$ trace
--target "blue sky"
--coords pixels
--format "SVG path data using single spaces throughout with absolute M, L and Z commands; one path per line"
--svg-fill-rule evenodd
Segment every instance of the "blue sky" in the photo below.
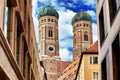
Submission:
M 33 11 L 32 13 L 34 24 L 36 35 L 37 43 L 38 41 L 38 21 L 37 17 L 41 9 L 46 6 L 49 5 L 55 9 L 56 9 L 59 14 L 59 20 L 58 24 L 59 28 L 59 51 L 61 59 L 65 61 L 70 61 L 72 60 L 72 56 L 73 40 L 73 35 L 71 22 L 74 15 L 79 12 L 82 11 L 89 13 L 92 17 L 92 21 L 93 21 L 92 25 L 93 29 L 92 28 L 93 36 L 93 41 L 96 41 L 97 39 L 97 29 L 96 12 L 96 0 L 33 0 L 32 4 L 33 6 Z

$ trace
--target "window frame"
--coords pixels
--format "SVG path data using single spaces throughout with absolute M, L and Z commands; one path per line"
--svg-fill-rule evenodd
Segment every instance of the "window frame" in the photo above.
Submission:
M 97 64 L 98 64 L 98 56 L 89 56 L 89 63 L 90 65 Z M 93 59 L 97 58 L 97 59 L 96 63 L 95 60 Z
M 92 76 L 93 74 L 93 80 L 98 80 L 99 78 L 99 73 L 97 72 L 93 72 Z

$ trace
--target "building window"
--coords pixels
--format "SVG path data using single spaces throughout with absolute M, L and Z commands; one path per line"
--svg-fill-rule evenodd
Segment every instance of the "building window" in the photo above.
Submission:
M 90 64 L 98 64 L 98 57 L 96 56 L 90 56 L 89 60 Z
M 120 7 L 120 0 L 116 0 L 117 7 L 117 11 Z
M 88 28 L 88 23 L 87 26 Z
M 48 19 L 48 22 L 50 22 L 50 19 Z
M 53 22 L 53 19 L 51 19 L 51 22 Z
M 43 23 L 43 20 L 40 21 Z
M 106 63 L 106 56 L 101 64 L 101 75 L 102 73 L 101 77 L 102 75 L 102 80 L 107 80 L 107 71 L 106 66 L 107 68 Z
M 82 25 L 85 26 L 85 24 Z
M 79 25 L 82 26 L 82 24 Z
M 44 22 L 46 22 L 46 19 L 44 19 Z
M 57 23 L 57 21 L 55 20 L 56 25 Z
M 114 80 L 117 80 L 115 79 L 120 80 L 120 74 L 119 76 L 120 70 L 120 31 L 112 44 L 112 50 L 113 64 L 113 74 Z
M 76 43 L 76 34 L 74 34 L 74 43 Z
M 104 26 L 104 34 L 106 38 L 108 34 L 108 32 L 107 25 L 108 27 L 107 22 L 107 17 L 108 16 L 104 16 L 104 23 L 105 21 Z M 103 8 L 104 13 L 103 11 L 104 15 L 108 14 L 107 13 L 106 4 L 104 1 L 103 5 L 104 9 Z
M 79 26 L 77 23 L 77 28 Z
M 99 28 L 100 40 L 100 45 L 101 47 L 104 41 L 105 37 L 104 24 L 104 20 L 103 7 L 102 7 L 99 17 Z
M 90 64 L 92 64 L 93 60 L 92 62 L 92 57 L 90 57 L 89 62 L 90 60 Z
M 20 48 L 19 50 L 20 46 L 20 36 L 21 34 L 19 28 L 20 26 L 18 24 L 18 19 L 16 17 L 16 24 L 17 28 L 16 35 L 16 52 L 15 57 L 16 55 L 16 60 L 19 66 L 19 62 L 20 52 Z
M 30 18 L 28 18 L 28 42 L 30 45 L 30 36 L 31 38 L 30 34 L 31 32 L 30 29 L 31 29 L 30 26 L 31 28 Z
M 48 32 L 48 37 L 53 37 L 53 32 L 54 31 L 50 30 Z
M 116 0 L 108 0 L 109 2 L 109 7 L 110 19 L 111 24 L 112 23 L 114 18 L 117 11 Z
M 84 41 L 88 41 L 88 35 L 86 34 L 84 34 Z
M 23 71 L 22 70 L 23 74 L 24 78 L 25 76 L 25 70 L 26 58 L 26 54 L 25 43 L 23 41 L 23 48 L 22 46 L 23 52 L 22 57 L 23 61 L 22 59 L 23 63 L 22 61 L 23 65 L 22 63 L 22 69 Z
M 98 72 L 93 72 L 93 80 L 98 80 Z

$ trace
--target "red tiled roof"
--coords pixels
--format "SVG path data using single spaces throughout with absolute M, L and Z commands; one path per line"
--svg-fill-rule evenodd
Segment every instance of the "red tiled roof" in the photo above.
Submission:
M 87 50 L 83 51 L 84 52 L 98 52 L 98 41 L 97 41 L 91 45 Z
M 60 61 L 60 72 L 64 71 L 64 69 L 68 66 L 70 62 L 62 61 Z

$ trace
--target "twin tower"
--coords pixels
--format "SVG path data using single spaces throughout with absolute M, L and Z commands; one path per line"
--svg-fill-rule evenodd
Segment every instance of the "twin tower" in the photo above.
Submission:
M 39 22 L 39 41 L 40 55 L 58 56 L 59 56 L 59 45 L 58 34 L 59 36 L 58 31 L 58 23 L 59 15 L 56 10 L 52 8 L 49 6 L 48 6 L 44 8 L 40 11 L 38 18 Z M 92 20 L 91 16 L 87 13 L 83 12 L 81 12 L 77 14 L 73 17 L 72 21 L 73 31 L 73 58 L 74 58 L 80 54 L 81 52 L 82 51 L 86 49 L 93 43 L 92 28 Z M 64 32 L 63 34 L 65 34 Z
M 58 23 L 59 15 L 56 10 L 49 6 L 48 6 L 42 9 L 41 10 L 38 17 L 39 23 L 39 43 L 40 53 L 39 53 L 44 64 L 44 66 L 46 69 L 46 70 L 49 80 L 57 80 L 56 73 L 57 75 L 59 74 L 59 70 L 57 69 L 60 69 L 59 65 L 60 67 L 59 60 L 60 60 L 59 55 L 59 43 L 58 34 L 59 36 L 58 31 Z M 91 16 L 87 13 L 83 12 L 81 12 L 77 14 L 73 17 L 72 21 L 73 31 L 73 58 L 74 58 L 81 54 L 82 51 L 86 49 L 91 45 L 93 41 L 92 38 L 93 40 L 92 33 L 92 20 Z M 63 34 L 65 34 L 64 32 Z

